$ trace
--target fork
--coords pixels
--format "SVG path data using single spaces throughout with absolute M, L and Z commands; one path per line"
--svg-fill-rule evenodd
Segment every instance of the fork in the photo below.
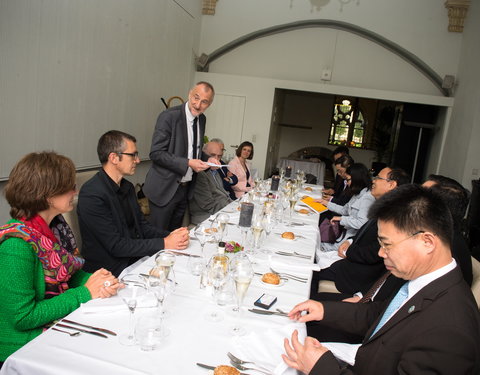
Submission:
M 272 372 L 268 371 L 264 371 L 254 367 L 247 367 L 242 365 L 237 362 L 236 362 L 231 359 L 230 361 L 233 366 L 239 370 L 244 371 L 251 370 L 256 371 L 262 373 L 266 375 L 272 375 Z
M 286 273 L 280 273 L 274 270 L 270 266 L 270 270 L 274 273 L 278 274 L 280 277 L 284 276 L 295 280 L 298 281 L 303 282 L 307 282 L 307 280 L 309 279 L 298 276 Z
M 228 352 L 227 355 L 229 357 L 230 361 L 239 365 L 250 364 L 251 364 L 261 369 L 269 371 L 268 370 L 268 369 L 262 366 L 258 365 L 251 361 L 248 361 L 242 360 L 239 358 L 233 355 L 232 353 Z
M 305 259 L 309 259 L 311 257 L 309 256 L 297 253 L 292 253 L 280 251 L 276 251 L 275 253 L 279 255 L 286 256 L 290 256 L 297 257 Z

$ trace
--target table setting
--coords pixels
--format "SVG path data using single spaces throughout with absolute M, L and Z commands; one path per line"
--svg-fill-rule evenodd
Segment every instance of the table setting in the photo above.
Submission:
M 91 300 L 64 318 L 12 355 L 5 363 L 0 374 L 48 374 L 66 372 L 73 374 L 95 373 L 136 374 L 212 374 L 211 368 L 221 365 L 230 365 L 247 374 L 297 374 L 296 370 L 290 368 L 282 361 L 283 339 L 290 336 L 294 329 L 298 329 L 301 339 L 306 336 L 306 325 L 289 320 L 286 314 L 294 305 L 308 298 L 312 270 L 320 269 L 312 262 L 320 245 L 318 226 L 318 212 L 309 209 L 309 215 L 295 211 L 304 207 L 301 200 L 306 194 L 314 199 L 322 195 L 318 185 L 304 185 L 304 174 L 297 174 L 295 181 L 280 178 L 277 191 L 270 191 L 270 180 L 259 182 L 258 187 L 238 201 L 234 201 L 196 227 L 190 228 L 190 246 L 183 251 L 163 250 L 150 257 L 144 257 L 120 274 L 120 278 L 127 286 L 112 298 Z M 267 309 L 258 305 L 266 297 L 273 299 L 273 305 Z M 293 239 L 281 237 L 285 232 L 292 232 Z M 265 275 L 273 275 L 274 283 Z

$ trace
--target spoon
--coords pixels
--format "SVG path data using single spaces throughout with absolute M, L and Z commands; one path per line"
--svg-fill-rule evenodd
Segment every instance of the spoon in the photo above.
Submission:
M 58 329 L 59 328 L 52 327 L 52 331 L 53 330 L 60 332 L 65 333 L 72 337 L 75 337 L 80 335 L 80 332 L 79 331 L 71 332 L 66 331 Z

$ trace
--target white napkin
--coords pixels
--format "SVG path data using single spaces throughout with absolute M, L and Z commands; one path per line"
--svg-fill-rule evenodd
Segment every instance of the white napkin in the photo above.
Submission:
M 120 297 L 116 296 L 107 299 L 103 299 L 99 298 L 91 300 L 86 303 L 81 304 L 80 309 L 82 312 L 87 314 L 92 313 L 108 313 L 122 311 L 127 311 L 128 309 L 127 305 L 122 301 Z M 157 306 L 157 300 L 153 294 L 146 294 L 138 299 L 137 304 L 137 308 L 149 308 Z
M 325 252 L 319 251 L 321 252 L 317 252 L 316 256 L 317 260 L 317 263 L 321 269 L 327 268 L 329 267 L 335 262 L 342 259 L 344 259 L 337 255 L 339 254 L 335 251 Z
M 278 272 L 295 273 L 300 273 L 302 274 L 309 273 L 312 271 L 319 271 L 320 269 L 319 265 L 313 263 L 309 260 L 298 258 L 289 257 L 277 255 L 269 255 L 269 262 L 271 266 L 274 270 Z
M 306 336 L 306 329 L 304 323 L 290 323 L 279 328 L 270 329 L 263 331 L 252 332 L 244 336 L 235 337 L 233 342 L 234 348 L 232 352 L 233 354 L 243 360 L 251 361 L 258 365 L 268 369 L 276 375 L 284 374 L 285 375 L 292 374 L 297 374 L 296 370 L 288 367 L 280 355 L 285 353 L 283 343 L 284 338 L 290 339 L 293 331 L 297 329 L 299 333 L 299 339 L 302 343 Z
M 352 366 L 355 364 L 355 359 L 357 351 L 361 344 L 352 344 L 333 342 L 322 343 L 325 347 L 330 350 L 335 357 L 340 360 L 347 363 Z

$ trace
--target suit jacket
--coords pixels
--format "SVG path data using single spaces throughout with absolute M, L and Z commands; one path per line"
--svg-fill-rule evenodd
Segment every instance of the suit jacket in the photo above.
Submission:
M 238 183 L 232 187 L 235 193 L 236 198 L 242 197 L 246 192 L 251 189 L 246 187 L 247 182 L 246 173 L 238 157 L 236 157 L 230 161 L 229 165 L 229 169 L 232 173 L 236 175 L 238 179 Z M 251 165 L 248 160 L 246 163 L 250 174 L 248 181 L 252 189 L 255 186 L 252 175 L 251 169 Z
M 385 266 L 382 258 L 378 256 L 379 246 L 377 239 L 377 224 L 376 220 L 369 220 L 357 233 L 347 251 L 346 258 L 339 260 L 332 264 L 329 268 L 335 275 L 335 283 L 336 287 L 340 292 L 349 294 L 351 295 L 359 291 L 365 294 L 379 277 L 386 272 Z
M 129 192 L 126 198 L 132 210 L 137 238 L 132 238 L 119 200 L 112 186 L 112 182 L 106 173 L 102 170 L 82 186 L 79 195 L 77 210 L 82 240 L 82 255 L 85 259 L 84 271 L 93 272 L 102 267 L 106 268 L 116 276 L 133 261 L 140 257 L 151 255 L 165 247 L 163 237 L 167 236 L 168 232 L 159 231 L 146 221 L 140 210 L 136 197 L 133 184 L 123 179 L 122 183 L 128 185 Z
M 193 196 L 189 203 L 192 224 L 199 224 L 213 214 L 220 210 L 231 202 L 228 192 L 223 187 L 222 177 L 216 172 L 209 170 L 198 172 Z M 217 180 L 216 180 L 212 173 L 217 173 Z
M 151 150 L 149 156 L 152 161 L 152 165 L 147 174 L 143 190 L 146 196 L 156 205 L 160 207 L 165 206 L 173 197 L 180 183 L 182 178 L 188 170 L 188 142 L 187 123 L 185 111 L 185 104 L 167 109 L 160 114 L 157 121 L 152 139 Z M 198 123 L 200 135 L 198 140 L 199 144 L 199 150 L 202 150 L 205 130 L 206 117 L 203 114 L 198 117 Z M 193 173 L 192 182 L 189 187 L 189 199 L 193 194 L 193 190 L 196 178 L 196 173 Z
M 218 169 L 219 173 L 222 177 L 222 181 L 223 183 L 224 189 L 228 192 L 231 199 L 234 200 L 236 199 L 235 192 L 234 192 L 232 187 L 238 183 L 238 178 L 234 173 L 233 175 L 229 177 L 230 181 L 225 180 L 225 178 L 227 178 L 228 169 L 227 167 L 223 167 Z M 222 160 L 220 162 L 223 166 L 226 163 Z
M 324 302 L 325 313 L 323 321 L 333 327 L 365 336 L 363 342 L 357 353 L 354 367 L 341 367 L 329 351 L 319 359 L 310 373 L 311 375 L 330 374 L 363 374 L 367 375 L 400 374 L 480 374 L 480 315 L 472 293 L 464 281 L 460 271 L 457 267 L 451 271 L 427 285 L 402 306 L 374 336 L 369 338 L 391 300 L 361 304 L 353 304 L 338 302 Z

